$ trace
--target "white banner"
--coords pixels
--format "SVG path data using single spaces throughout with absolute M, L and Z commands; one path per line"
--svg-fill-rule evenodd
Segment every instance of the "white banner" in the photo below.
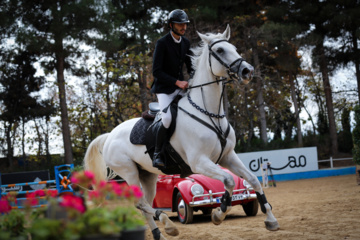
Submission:
M 237 154 L 247 168 L 257 176 L 261 176 L 261 165 L 263 164 L 270 163 L 272 174 L 280 174 L 301 172 L 314 171 L 318 169 L 317 147 L 309 147 L 307 148 L 297 148 L 281 150 L 263 151 L 257 152 L 243 153 Z

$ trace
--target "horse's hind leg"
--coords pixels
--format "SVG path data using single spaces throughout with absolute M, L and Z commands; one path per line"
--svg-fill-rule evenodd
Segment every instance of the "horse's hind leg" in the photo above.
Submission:
M 142 171 L 140 173 L 145 175 L 141 177 L 141 185 L 140 184 L 140 174 L 137 165 L 131 160 L 129 159 L 125 160 L 124 158 L 122 164 L 115 163 L 115 161 L 107 161 L 107 165 L 116 173 L 122 177 L 129 185 L 134 185 L 141 186 L 144 194 L 139 200 L 136 204 L 136 207 L 142 211 L 153 233 L 154 239 L 158 240 L 161 239 L 161 240 L 166 239 L 161 233 L 158 228 L 153 218 L 159 219 L 165 226 L 165 232 L 169 235 L 173 236 L 177 236 L 179 232 L 174 223 L 170 220 L 166 214 L 160 211 L 153 209 L 149 203 L 154 199 L 155 195 L 155 191 L 156 185 L 157 175 Z M 120 154 L 113 156 L 119 156 Z
M 147 204 L 140 203 L 136 206 L 141 209 L 152 231 L 153 237 L 156 240 L 161 239 L 165 239 L 165 238 L 160 231 L 156 224 L 154 220 L 154 216 L 160 220 L 164 225 L 165 231 L 168 235 L 177 236 L 179 232 L 174 223 L 170 220 L 166 214 L 160 211 L 156 211 L 148 204 L 152 203 L 155 197 L 156 191 L 157 174 L 150 173 L 146 171 L 140 171 L 139 175 L 142 188 Z
M 268 230 L 275 231 L 279 229 L 280 227 L 277 221 L 272 212 L 272 207 L 267 201 L 263 190 L 259 181 L 255 175 L 249 171 L 235 153 L 236 152 L 232 152 L 225 158 L 221 161 L 220 165 L 228 169 L 236 175 L 241 177 L 248 181 L 254 189 L 257 195 L 258 200 L 260 204 L 261 210 L 267 216 L 265 222 L 266 227 Z

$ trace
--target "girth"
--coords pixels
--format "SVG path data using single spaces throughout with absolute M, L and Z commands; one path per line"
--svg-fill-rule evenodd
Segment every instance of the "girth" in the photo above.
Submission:
M 208 123 L 198 117 L 194 115 L 182 108 L 183 107 L 178 106 L 178 108 L 190 116 L 190 117 L 199 122 L 210 129 L 217 134 L 219 140 L 221 145 L 221 152 L 215 164 L 217 164 L 221 158 L 227 142 L 227 138 L 229 134 L 230 130 L 230 125 L 228 121 L 228 126 L 225 132 L 223 132 L 220 130 L 214 127 Z

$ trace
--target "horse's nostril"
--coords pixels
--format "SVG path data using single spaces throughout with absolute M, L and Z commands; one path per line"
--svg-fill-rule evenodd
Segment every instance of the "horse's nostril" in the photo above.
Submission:
M 249 72 L 252 72 L 247 68 L 245 68 L 242 72 L 242 76 L 246 76 Z

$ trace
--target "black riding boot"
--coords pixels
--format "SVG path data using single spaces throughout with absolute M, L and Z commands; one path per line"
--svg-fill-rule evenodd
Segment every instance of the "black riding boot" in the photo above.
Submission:
M 156 134 L 156 141 L 154 154 L 153 167 L 159 168 L 160 167 L 164 167 L 165 165 L 164 161 L 162 158 L 162 156 L 161 151 L 166 138 L 167 133 L 167 129 L 164 127 L 162 123 Z

